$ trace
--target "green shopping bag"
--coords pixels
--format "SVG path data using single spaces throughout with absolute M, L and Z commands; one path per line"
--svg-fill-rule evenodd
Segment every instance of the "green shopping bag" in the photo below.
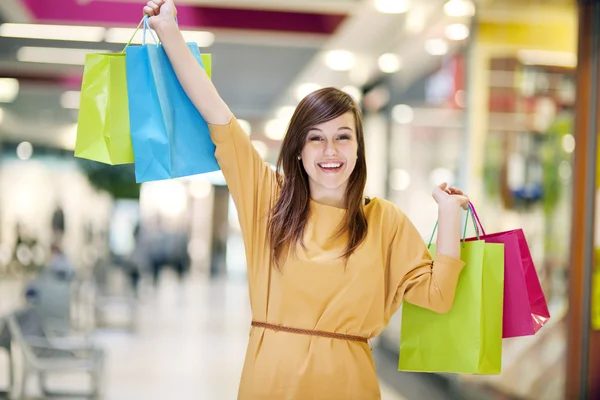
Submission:
M 472 374 L 501 374 L 502 356 L 502 329 L 504 266 L 504 245 L 487 243 L 482 240 L 467 242 L 462 241 L 460 257 L 466 264 L 459 278 L 452 310 L 445 314 L 439 314 L 407 302 L 403 302 L 399 364 L 399 371 L 461 373 Z M 435 245 L 430 245 L 430 253 L 435 256 Z
M 77 130 L 77 136 L 74 156 L 113 165 L 133 163 L 134 159 L 130 135 L 126 75 L 125 53 L 111 54 L 87 54 L 84 67 Z
M 134 163 L 134 156 L 130 133 L 129 108 L 127 90 L 126 65 L 126 55 L 124 50 L 120 53 L 109 53 L 87 54 L 85 60 L 81 91 L 75 150 L 75 157 L 87 159 L 113 165 Z M 207 74 L 211 78 L 212 67 L 210 54 L 203 54 L 202 58 Z M 125 48 L 130 45 L 142 23 L 141 21 Z

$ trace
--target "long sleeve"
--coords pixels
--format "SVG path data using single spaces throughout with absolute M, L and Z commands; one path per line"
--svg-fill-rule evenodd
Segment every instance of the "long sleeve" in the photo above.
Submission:
M 390 247 L 388 253 L 388 297 L 386 301 L 386 319 L 396 312 L 404 300 L 421 307 L 426 308 L 438 313 L 445 313 L 451 309 L 459 276 L 465 263 L 461 260 L 443 255 L 436 255 L 434 262 L 422 238 L 412 223 L 403 213 L 398 210 L 398 220 L 392 235 Z
M 234 116 L 228 125 L 209 125 L 211 137 L 216 147 L 215 155 L 223 173 L 236 207 L 246 247 L 254 246 L 256 238 L 263 237 L 259 240 L 264 241 L 267 217 L 275 190 L 276 176 L 270 165 L 262 159 L 253 146 L 248 136 L 241 127 L 236 118 Z

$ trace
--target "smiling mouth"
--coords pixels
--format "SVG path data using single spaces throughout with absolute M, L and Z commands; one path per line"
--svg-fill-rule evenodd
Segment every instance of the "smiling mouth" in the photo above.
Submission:
M 333 173 L 337 172 L 341 170 L 344 164 L 345 163 L 337 162 L 324 162 L 316 164 L 320 167 L 320 169 L 327 173 Z

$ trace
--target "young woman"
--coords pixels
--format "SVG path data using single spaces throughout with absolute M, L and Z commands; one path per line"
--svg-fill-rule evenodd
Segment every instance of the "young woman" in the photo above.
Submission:
M 404 300 L 440 313 L 447 312 L 452 306 L 456 284 L 463 265 L 460 259 L 459 213 L 469 200 L 458 190 L 441 185 L 432 192 L 439 208 L 439 229 L 435 262 L 414 226 L 396 206 L 382 199 L 365 200 L 366 165 L 363 127 L 360 110 L 350 96 L 335 88 L 326 88 L 310 94 L 298 104 L 283 142 L 276 173 L 262 160 L 203 70 L 190 53 L 174 20 L 176 9 L 172 0 L 152 0 L 143 8 L 151 26 L 158 34 L 183 87 L 209 125 L 218 160 L 237 208 L 245 244 L 251 307 L 253 318 L 246 358 L 239 389 L 239 399 L 350 400 L 380 399 L 378 381 L 368 340 L 380 334 Z

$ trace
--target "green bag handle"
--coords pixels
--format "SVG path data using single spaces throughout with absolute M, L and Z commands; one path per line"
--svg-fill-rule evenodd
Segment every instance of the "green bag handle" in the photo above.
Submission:
M 159 43 L 153 33 L 149 26 L 148 20 L 149 16 L 148 15 L 144 15 L 144 16 L 140 21 L 134 32 L 129 40 L 121 52 L 122 53 L 124 53 L 126 49 L 131 43 L 142 25 L 143 25 L 143 32 L 142 45 L 146 45 L 146 31 L 150 31 L 149 32 L 155 43 L 155 45 Z M 177 18 L 175 18 L 175 22 L 178 23 Z
M 133 40 L 139 29 L 142 25 L 147 17 L 148 16 L 144 16 L 140 21 L 134 32 L 125 46 L 121 52 L 121 53 L 125 53 L 126 49 L 131 43 Z
M 477 235 L 477 239 L 480 240 L 479 230 L 477 229 L 477 225 L 473 216 L 470 205 L 467 210 L 465 222 L 464 227 L 462 240 L 461 240 L 463 248 L 465 244 L 467 227 L 469 219 L 469 216 L 471 216 L 471 219 L 475 227 L 476 235 Z M 429 240 L 427 248 L 429 249 L 438 226 L 439 222 L 440 221 L 436 221 L 432 234 Z

